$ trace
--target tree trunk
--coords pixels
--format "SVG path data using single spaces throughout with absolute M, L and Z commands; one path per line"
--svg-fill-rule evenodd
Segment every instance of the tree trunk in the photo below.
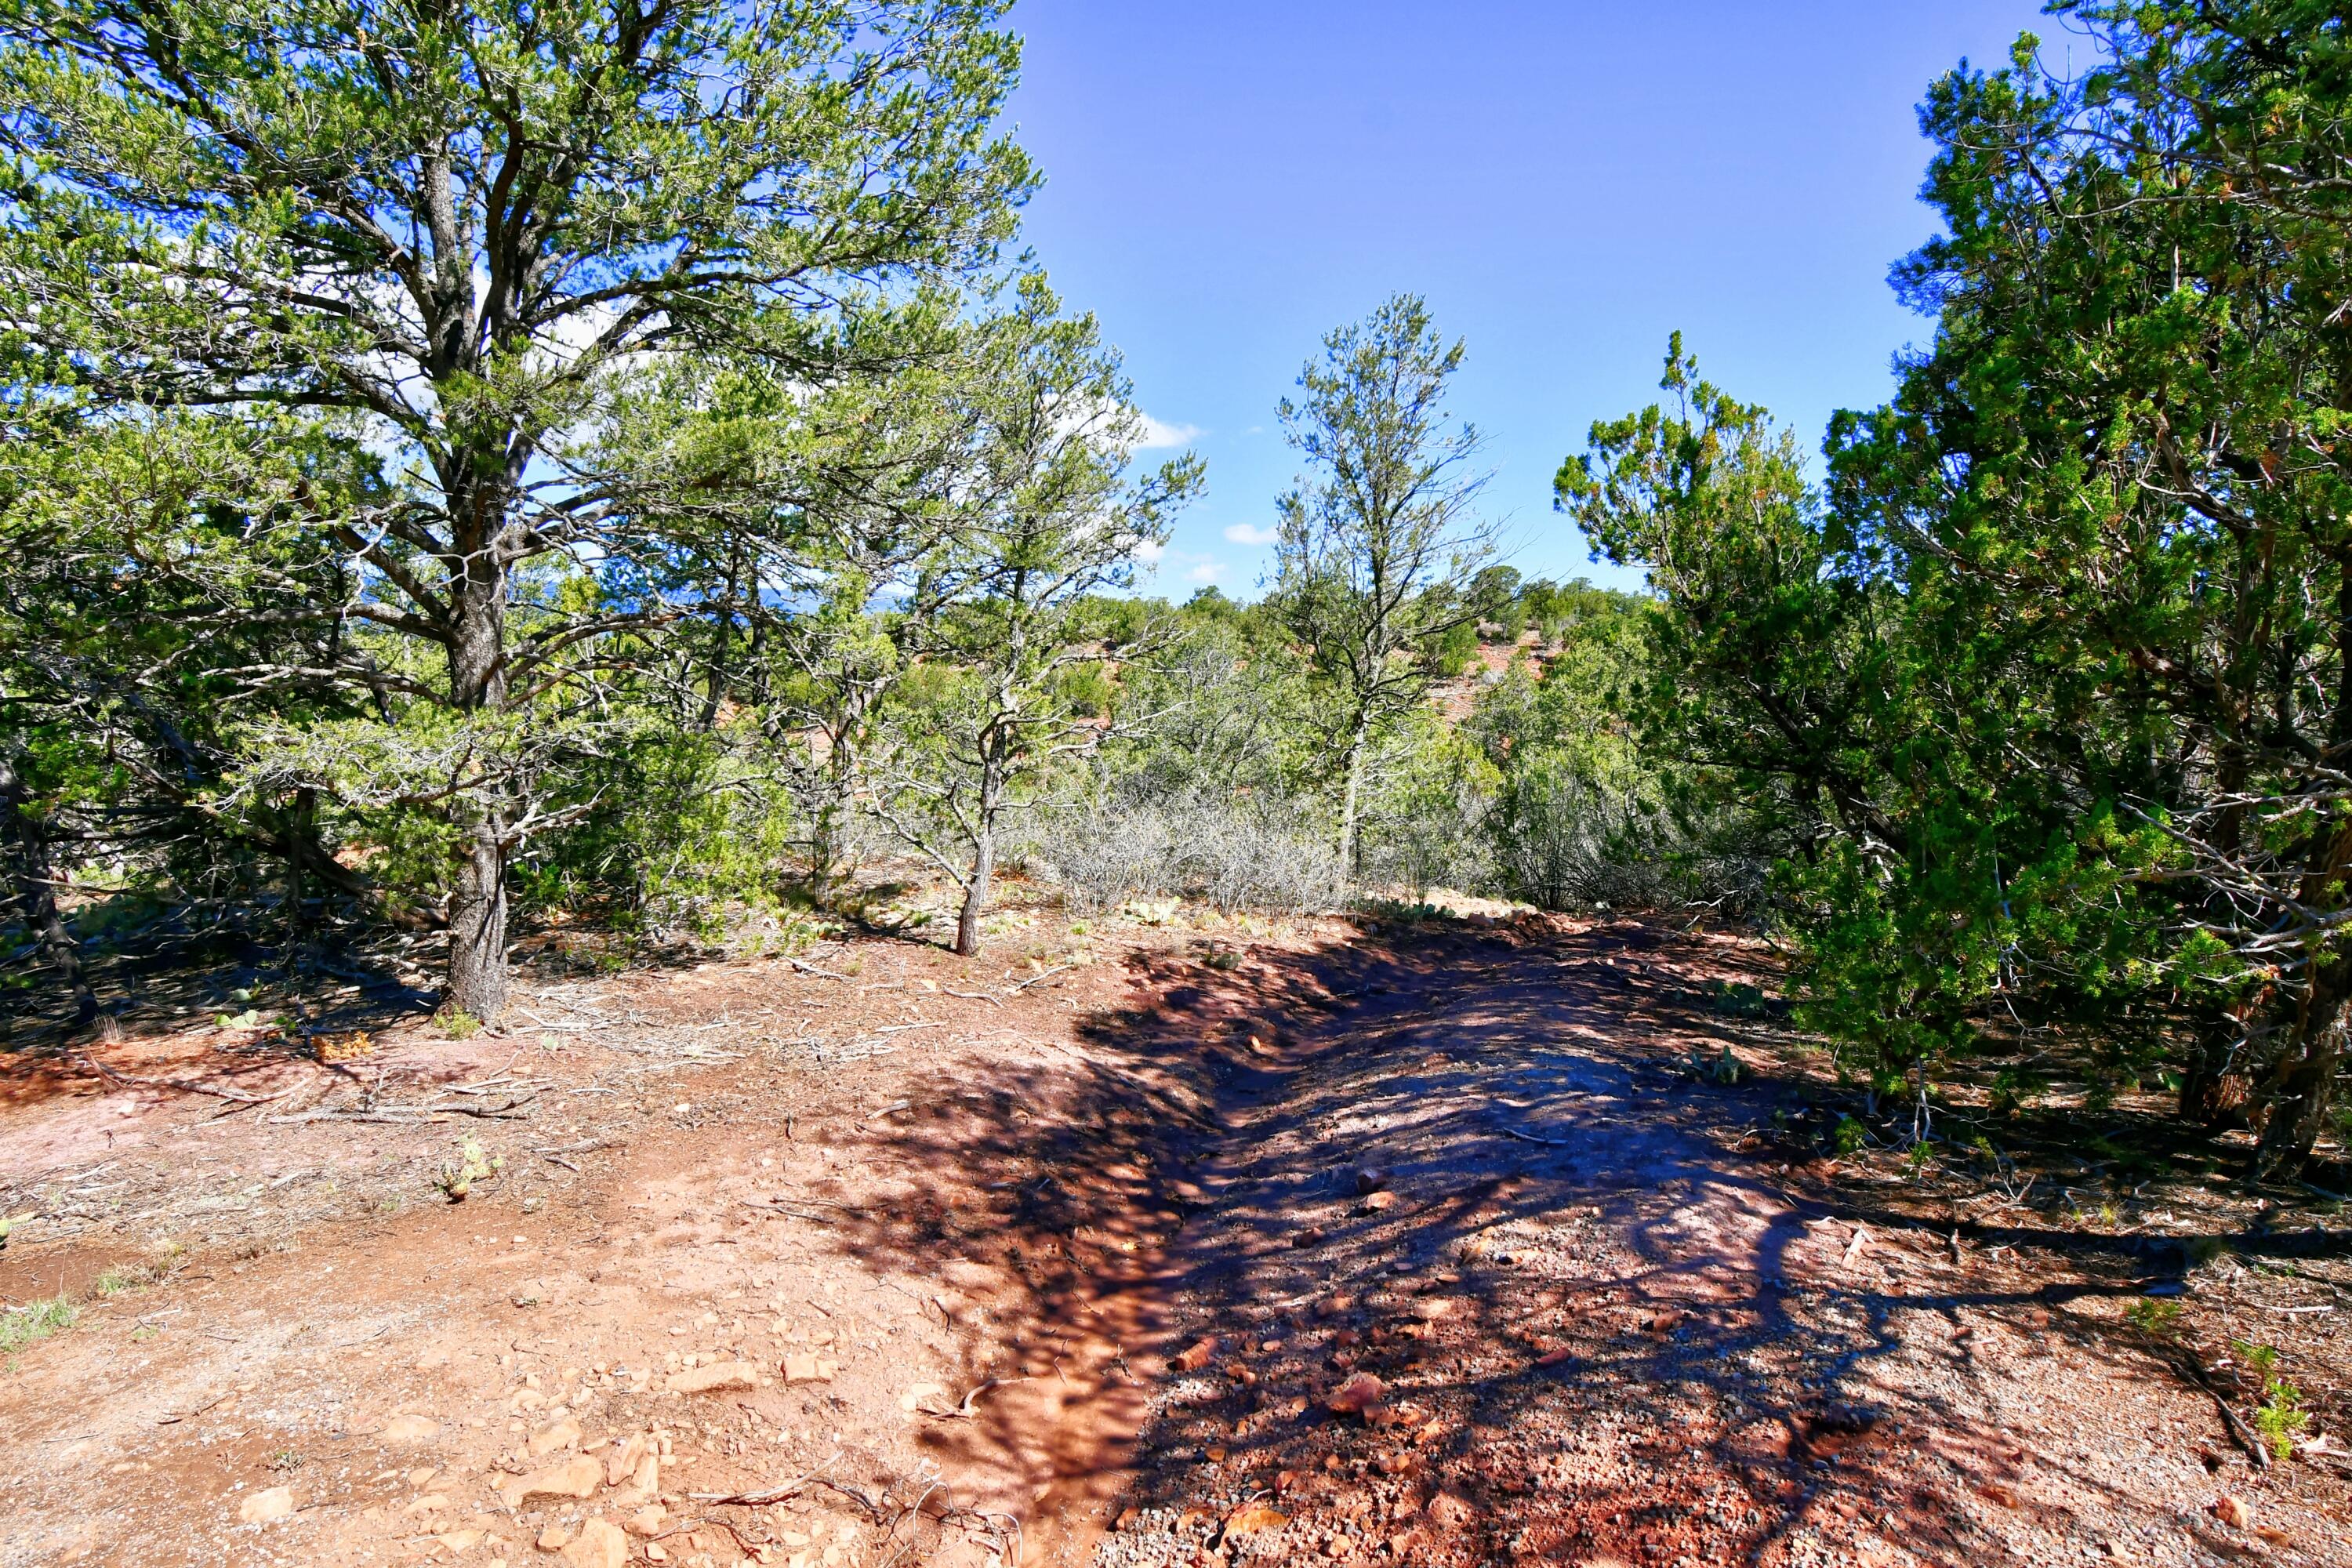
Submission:
M 993 832 L 984 827 L 976 838 L 973 865 L 960 911 L 954 952 L 961 956 L 974 956 L 981 951 L 980 925 L 991 895 L 994 857 Z
M 506 947 L 509 806 L 503 784 L 490 781 L 464 805 L 457 878 L 450 912 L 445 1006 L 488 1024 L 500 1017 L 507 1002 Z M 507 693 L 504 630 L 507 586 L 496 533 L 480 538 L 466 553 L 463 573 L 453 585 L 455 624 L 449 652 L 452 704 L 465 712 L 495 712 L 504 708 Z
M 2179 1119 L 2210 1133 L 2243 1123 L 2247 1100 L 2246 1085 L 2242 1071 L 2234 1069 L 2233 1048 L 2243 1026 L 2241 1020 L 2228 1012 L 2219 1012 L 2195 1020 L 2193 1039 L 2187 1052 L 2177 1112 Z
M 1344 871 L 1352 881 L 1359 870 L 1359 823 L 1363 779 L 1369 743 L 1369 716 L 1360 713 L 1348 746 L 1339 849 Z
M 473 826 L 460 862 L 449 924 L 449 952 L 445 1005 L 485 1023 L 495 1021 L 504 1010 L 509 994 L 506 958 L 508 910 L 503 823 L 493 814 Z
M 988 734 L 982 741 L 980 793 L 974 818 L 973 861 L 960 913 L 954 952 L 961 956 L 975 956 L 981 946 L 980 923 L 991 897 L 995 854 L 995 826 L 1003 810 L 1010 747 L 1009 738 L 1000 730 Z M 999 712 L 1008 711 L 1010 702 L 1000 700 Z
M 2333 1100 L 2334 1083 L 2343 1057 L 2347 1027 L 2347 984 L 2352 978 L 2344 962 L 2326 964 L 2314 976 L 2312 991 L 2297 1020 L 2296 1040 L 2278 1064 L 2263 1100 L 2269 1112 L 2254 1153 L 2251 1175 L 2255 1182 L 2295 1178 L 2305 1166 L 2324 1127 Z
M 72 1032 L 79 1033 L 97 1018 L 99 1009 L 95 994 L 81 966 L 78 948 L 58 910 L 54 891 L 56 879 L 46 834 L 29 807 L 22 780 L 13 764 L 0 757 L 0 806 L 15 852 L 9 856 L 12 879 L 30 928 L 73 1003 Z
M 810 892 L 816 908 L 832 909 L 841 885 L 848 879 L 850 853 L 848 825 L 856 807 L 856 787 L 860 771 L 853 729 L 864 726 L 863 712 L 851 709 L 827 738 L 825 793 L 813 824 L 810 847 Z

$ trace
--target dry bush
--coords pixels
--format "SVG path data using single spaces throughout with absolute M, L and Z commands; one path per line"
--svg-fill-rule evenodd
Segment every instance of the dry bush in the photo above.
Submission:
M 1098 806 L 1058 816 L 1040 838 L 1035 855 L 1059 877 L 1072 907 L 1084 910 L 1108 910 L 1135 898 L 1176 897 L 1201 900 L 1228 912 L 1242 909 L 1303 912 L 1332 908 L 1346 897 L 1347 879 L 1333 847 L 1291 815 L 1228 802 L 1180 801 Z

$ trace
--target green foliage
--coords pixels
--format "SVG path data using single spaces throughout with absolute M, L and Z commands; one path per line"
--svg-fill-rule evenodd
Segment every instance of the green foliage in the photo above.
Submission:
M 30 1345 L 70 1327 L 78 1316 L 78 1310 L 61 1296 L 20 1306 L 0 1308 L 0 1358 L 12 1357 Z
M 693 368 L 733 358 L 802 384 L 864 378 L 887 368 L 890 334 L 863 328 L 898 296 L 993 266 L 1034 172 L 992 125 L 1013 83 L 1017 48 L 989 0 L 745 8 L 703 0 L 644 14 L 504 1 L 452 10 L 366 0 L 0 3 L 0 139 L 13 173 L 0 225 L 7 446 L 30 455 L 0 479 L 8 544 L 26 544 L 5 614 L 51 624 L 46 668 L 0 689 L 52 816 L 84 796 L 157 798 L 315 879 L 349 879 L 319 811 L 342 816 L 362 847 L 390 843 L 440 861 L 409 895 L 430 902 L 446 890 L 452 999 L 492 1017 L 504 997 L 504 890 L 515 851 L 568 819 L 541 787 L 565 776 L 561 762 L 604 747 L 628 674 L 704 627 L 715 647 L 740 622 L 756 585 L 742 531 L 772 518 L 774 444 L 720 438 L 637 443 L 649 403 L 668 399 L 671 425 L 712 437 Z
M 2352 287 L 2342 227 L 2352 213 L 2352 131 L 2338 41 L 2325 9 L 2284 2 L 2221 9 L 2061 0 L 2101 51 L 2087 73 L 2045 75 L 2029 40 L 2006 69 L 1952 72 L 1931 89 L 1922 121 L 1937 147 L 1926 190 L 1947 230 L 1897 268 L 1897 287 L 1937 319 L 1932 347 L 1905 363 L 1889 405 L 1832 422 L 1826 488 L 1811 484 L 1792 435 L 1698 376 L 1678 337 L 1668 348 L 1662 404 L 1592 427 L 1589 450 L 1562 465 L 1556 493 L 1609 558 L 1646 570 L 1656 591 L 1642 741 L 1740 802 L 1774 864 L 1772 911 L 1790 939 L 1797 1016 L 1873 1083 L 1940 1068 L 1998 1034 L 2060 1027 L 2083 1043 L 2093 1104 L 2173 1060 L 2189 1114 L 2210 1118 L 2225 1075 L 2263 1089 L 2258 1173 L 2299 1164 L 2325 1119 L 2352 995 L 2352 953 L 2341 945 L 2347 824 L 2328 754 L 2347 726 L 2341 563 L 2352 547 L 2352 474 L 2337 455 L 2344 391 L 2336 305 Z
M 2275 1458 L 2283 1460 L 2293 1456 L 2294 1437 L 2308 1426 L 2309 1417 L 2302 1407 L 2304 1398 L 2298 1385 L 2273 1375 L 2263 1380 L 2263 1402 L 2255 1411 L 2255 1426 Z
M 489 1155 L 477 1140 L 468 1138 L 461 1142 L 454 1157 L 444 1162 L 431 1178 L 431 1184 L 450 1204 L 461 1203 L 468 1196 L 474 1184 L 491 1178 L 503 1169 L 503 1157 Z
M 1277 411 L 1286 437 L 1313 473 L 1280 500 L 1276 606 L 1307 658 L 1321 699 L 1312 710 L 1325 742 L 1326 776 L 1339 796 L 1338 848 L 1351 870 L 1359 865 L 1367 767 L 1378 733 L 1417 708 L 1433 679 L 1457 673 L 1476 646 L 1471 587 L 1493 550 L 1492 528 L 1472 515 L 1485 477 L 1469 469 L 1481 446 L 1474 427 L 1454 424 L 1445 398 L 1465 349 L 1439 334 L 1423 300 L 1401 294 L 1385 301 L 1363 321 L 1326 334 L 1322 355 L 1301 370 L 1298 400 L 1284 399 Z
M 2183 1310 L 2179 1302 L 2151 1298 L 2144 1298 L 2133 1302 L 2126 1310 L 2126 1321 L 2132 1328 L 2152 1338 L 2169 1339 L 2178 1333 Z

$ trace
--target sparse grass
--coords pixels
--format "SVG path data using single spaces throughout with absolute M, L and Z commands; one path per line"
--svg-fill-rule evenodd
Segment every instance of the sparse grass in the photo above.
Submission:
M 1861 1151 L 1868 1141 L 1867 1130 L 1861 1121 L 1849 1115 L 1842 1115 L 1832 1135 L 1832 1147 L 1837 1155 L 1849 1156 Z
M 2126 1310 L 2126 1321 L 2131 1327 L 2152 1338 L 2168 1338 L 2178 1331 L 2183 1308 L 2178 1302 L 2149 1298 L 2133 1302 Z
M 110 1266 L 99 1276 L 92 1288 L 94 1295 L 106 1298 L 146 1289 L 168 1280 L 180 1265 L 184 1248 L 175 1242 L 148 1259 Z
M 456 1040 L 464 1040 L 480 1032 L 484 1026 L 478 1018 L 463 1009 L 448 1009 L 436 1016 L 435 1022 L 447 1037 Z
M 25 1349 L 71 1326 L 79 1310 L 62 1296 L 17 1307 L 0 1309 L 0 1358 L 10 1358 Z

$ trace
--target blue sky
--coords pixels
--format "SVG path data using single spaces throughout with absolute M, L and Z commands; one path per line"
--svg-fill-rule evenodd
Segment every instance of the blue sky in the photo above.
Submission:
M 1916 195 L 1927 155 L 1914 111 L 1929 81 L 1962 58 L 1997 65 L 2020 30 L 2038 31 L 2062 61 L 2068 39 L 2033 0 L 1835 0 L 1805 4 L 1497 2 L 1449 7 L 1417 0 L 1196 0 L 1180 6 L 1120 0 L 1020 0 L 1012 22 L 1028 41 L 1013 120 L 1048 181 L 1028 213 L 1027 239 L 1072 308 L 1094 310 L 1123 350 L 1143 408 L 1208 460 L 1208 496 L 1182 519 L 1148 590 L 1183 598 L 1203 581 L 1253 597 L 1269 566 L 1274 498 L 1297 469 L 1272 413 L 1324 331 L 1400 289 L 1425 295 L 1442 328 L 1469 343 L 1454 405 L 1488 435 L 1489 509 L 1509 521 L 1521 571 L 1633 585 L 1633 576 L 1590 563 L 1575 529 L 1549 510 L 1550 476 L 1592 423 L 1652 401 L 1667 332 L 1681 328 L 1704 373 L 1746 400 L 1765 402 L 1815 446 L 1830 411 L 1883 399 L 1892 354 L 1929 328 L 1891 297 L 1885 269 L 1934 227 Z

